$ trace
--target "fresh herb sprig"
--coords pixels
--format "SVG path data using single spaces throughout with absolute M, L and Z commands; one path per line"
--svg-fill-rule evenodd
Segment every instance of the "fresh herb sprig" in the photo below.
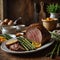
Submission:
M 56 3 L 57 4 L 52 3 L 54 4 L 47 5 L 47 12 L 50 13 L 56 13 L 60 12 L 60 5 Z
M 50 32 L 51 36 L 51 38 L 55 40 L 55 44 L 53 50 L 46 55 L 49 56 L 51 58 L 56 57 L 54 56 L 59 56 L 60 54 L 60 35 L 54 32 Z

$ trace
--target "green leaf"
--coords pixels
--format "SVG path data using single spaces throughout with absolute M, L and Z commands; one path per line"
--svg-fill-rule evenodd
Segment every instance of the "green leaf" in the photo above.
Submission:
M 60 5 L 56 4 L 51 4 L 47 6 L 47 12 L 50 13 L 55 13 L 60 12 Z

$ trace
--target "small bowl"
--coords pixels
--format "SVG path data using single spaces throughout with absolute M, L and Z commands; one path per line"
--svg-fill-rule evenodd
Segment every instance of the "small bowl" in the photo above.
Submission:
M 56 29 L 58 19 L 56 18 L 52 18 L 52 20 L 50 20 L 42 19 L 43 26 L 49 31 L 51 31 L 55 29 Z
M 2 32 L 2 34 L 7 34 L 5 33 L 10 34 L 16 33 L 16 26 L 3 26 L 1 30 Z
M 21 31 L 25 28 L 25 25 L 19 25 L 15 26 L 2 26 L 2 30 L 1 28 L 2 34 L 7 34 L 5 33 L 10 34 L 14 34 Z

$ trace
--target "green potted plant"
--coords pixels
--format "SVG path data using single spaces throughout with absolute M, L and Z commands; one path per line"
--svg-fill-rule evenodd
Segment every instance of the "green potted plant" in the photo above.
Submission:
M 56 3 L 57 4 L 51 4 L 47 6 L 47 12 L 50 13 L 50 18 L 57 18 L 58 14 L 59 12 L 60 14 L 60 5 Z

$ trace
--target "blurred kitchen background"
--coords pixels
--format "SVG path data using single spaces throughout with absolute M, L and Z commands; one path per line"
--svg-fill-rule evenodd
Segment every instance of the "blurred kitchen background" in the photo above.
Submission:
M 40 22 L 41 18 L 45 18 L 50 16 L 49 15 L 46 11 L 46 6 L 52 3 L 56 3 L 60 4 L 60 0 L 0 0 L 0 20 L 4 20 L 6 18 L 10 19 L 14 21 L 17 19 L 19 20 L 18 24 L 23 24 L 28 25 L 35 22 Z

